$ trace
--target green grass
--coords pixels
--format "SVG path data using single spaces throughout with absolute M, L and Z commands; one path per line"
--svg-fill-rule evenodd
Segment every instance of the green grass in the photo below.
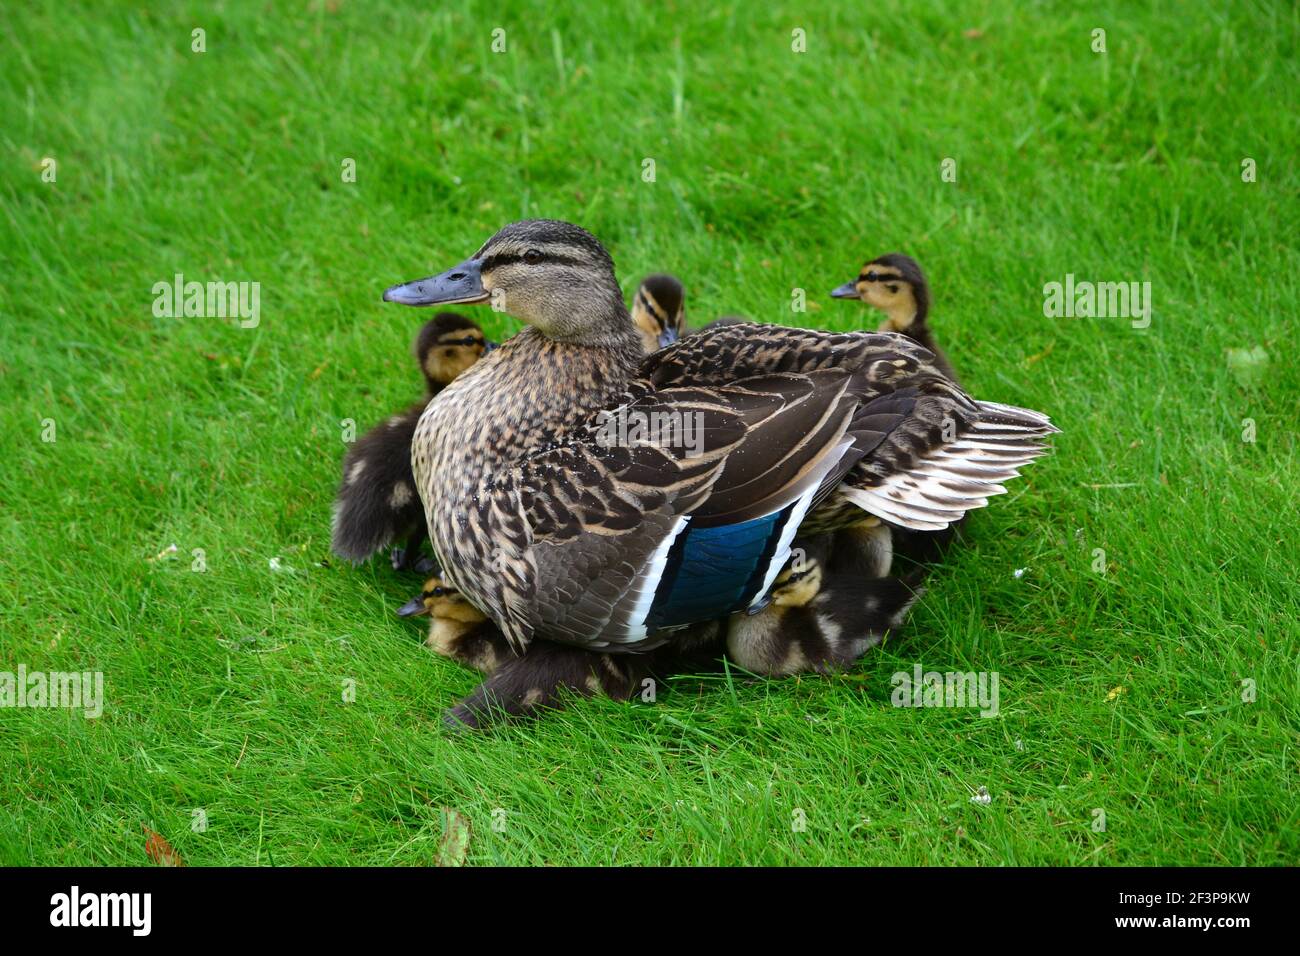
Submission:
M 444 806 L 472 821 L 471 863 L 1294 864 L 1300 861 L 1298 367 L 1285 349 L 1300 330 L 1298 14 L 1288 3 L 1108 4 L 1086 15 L 1065 4 L 687 5 L 671 11 L 553 13 L 550 6 L 379 4 L 306 4 L 231 3 L 156 14 L 112 4 L 31 4 L 9 11 L 0 51 L 0 670 L 100 670 L 108 702 L 98 721 L 66 710 L 0 709 L 0 863 L 143 864 L 145 825 L 164 834 L 190 864 L 428 864 L 438 854 Z M 743 674 L 676 681 L 653 704 L 586 701 L 540 722 L 457 739 L 440 729 L 440 712 L 474 687 L 476 676 L 425 651 L 418 627 L 391 614 L 417 584 L 385 567 L 328 563 L 329 514 L 347 417 L 366 428 L 419 391 L 408 345 L 422 316 L 378 302 L 383 287 L 457 263 L 506 221 L 535 214 L 579 221 L 609 244 L 626 290 L 652 269 L 682 276 L 695 322 L 726 312 L 835 329 L 870 327 L 878 316 L 826 296 L 870 255 L 902 249 L 923 261 L 935 290 L 934 324 L 973 393 L 1048 411 L 1064 429 L 1051 456 L 970 522 L 968 546 L 937 571 L 907 633 L 842 677 L 750 683 Z M 1001 715 L 890 707 L 890 674 L 923 667 L 1000 673 Z M 261 282 L 261 326 L 152 315 L 152 284 L 187 277 Z M 1042 286 L 1070 274 L 1092 280 L 1152 282 L 1154 321 L 1044 318 Z M 1263 346 L 1270 363 L 1250 386 L 1230 370 L 1227 350 Z M 497 335 L 519 326 L 486 310 L 476 315 Z M 808 290 L 809 311 L 791 314 L 792 288 Z M 190 52 L 192 28 L 207 29 L 207 53 Z M 791 53 L 793 28 L 807 30 L 808 53 Z M 57 183 L 41 182 L 44 156 L 57 159 Z M 506 29 L 507 53 L 490 52 L 493 28 Z M 1107 54 L 1090 50 L 1095 27 L 1107 29 Z M 341 182 L 342 159 L 356 159 L 357 182 Z M 191 832 L 193 810 L 207 811 L 208 831 Z M 1258 182 L 1241 181 L 1245 157 L 1256 160 Z M 207 572 L 190 571 L 194 548 L 206 551 Z M 150 560 L 173 542 L 181 557 Z

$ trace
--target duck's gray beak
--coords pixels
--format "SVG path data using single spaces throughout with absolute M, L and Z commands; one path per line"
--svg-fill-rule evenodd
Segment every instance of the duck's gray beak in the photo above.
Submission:
M 677 341 L 680 337 L 676 328 L 666 328 L 659 335 L 657 341 L 659 348 L 663 348 Z
M 485 340 L 483 350 L 483 354 L 486 354 L 500 347 L 499 343 L 489 340 Z
M 383 296 L 384 301 L 413 306 L 425 306 L 451 304 L 471 304 L 489 301 L 490 294 L 483 286 L 481 278 L 481 262 L 471 259 L 439 275 L 394 286 L 386 290 Z
M 856 287 L 856 282 L 850 281 L 834 289 L 831 293 L 832 298 L 849 299 L 856 299 L 860 297 Z

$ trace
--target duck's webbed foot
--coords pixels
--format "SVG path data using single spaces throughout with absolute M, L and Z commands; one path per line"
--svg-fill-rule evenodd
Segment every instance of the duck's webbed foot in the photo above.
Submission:
M 561 708 L 566 693 L 587 697 L 602 694 L 616 700 L 627 700 L 643 692 L 656 671 L 654 654 L 607 654 L 539 640 L 531 644 L 524 655 L 507 660 L 474 691 L 446 714 L 445 722 L 454 727 L 480 728 L 496 719 L 534 716 L 545 710 Z

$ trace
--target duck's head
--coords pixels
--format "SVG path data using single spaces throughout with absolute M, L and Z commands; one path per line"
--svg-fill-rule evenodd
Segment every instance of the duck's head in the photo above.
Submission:
M 770 592 L 771 605 L 785 607 L 804 607 L 820 592 L 823 577 L 822 564 L 817 558 L 803 557 L 788 564 L 777 577 Z
M 425 583 L 420 594 L 398 609 L 397 614 L 404 617 L 428 615 L 440 620 L 449 620 L 470 624 L 480 623 L 487 620 L 486 616 L 470 603 L 459 590 L 437 577 L 431 577 Z
M 471 258 L 438 275 L 388 288 L 383 300 L 414 306 L 487 303 L 531 325 L 550 339 L 594 345 L 615 338 L 627 338 L 632 328 L 615 275 L 613 260 L 600 242 L 586 230 L 564 221 L 536 219 L 510 223 L 489 239 Z
M 916 325 L 924 325 L 930 302 L 928 286 L 919 264 L 909 256 L 892 252 L 865 263 L 856 279 L 838 287 L 830 294 L 836 298 L 856 298 L 884 312 L 887 317 L 882 328 L 904 333 Z
M 456 313 L 442 312 L 420 329 L 414 344 L 414 352 L 432 393 L 448 384 L 473 364 L 486 352 L 496 347 L 494 343 L 488 341 L 477 323 Z
M 642 338 L 645 351 L 649 354 L 678 340 L 685 328 L 684 287 L 676 277 L 668 274 L 654 274 L 644 279 L 635 293 L 631 312 L 634 323 Z

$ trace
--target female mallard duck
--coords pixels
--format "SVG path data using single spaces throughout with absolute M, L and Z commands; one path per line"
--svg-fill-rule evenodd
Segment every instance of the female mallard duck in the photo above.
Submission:
M 747 318 L 741 316 L 731 315 L 726 315 L 713 320 L 691 334 L 697 334 L 707 332 L 717 328 L 749 322 Z
M 922 571 L 905 578 L 887 576 L 890 562 L 872 557 L 878 536 L 868 534 L 867 540 L 841 540 L 844 535 L 857 532 L 842 531 L 813 537 L 777 577 L 772 588 L 770 605 L 755 614 L 735 613 L 727 624 L 726 647 L 729 658 L 753 673 L 776 677 L 808 672 L 823 673 L 848 666 L 902 626 L 912 605 L 923 592 L 919 585 Z
M 692 628 L 671 647 L 640 655 L 594 654 L 583 649 L 541 640 L 534 641 L 521 657 L 513 654 L 502 632 L 458 591 L 438 576 L 427 580 L 421 593 L 396 612 L 402 616 L 429 616 L 431 620 L 426 645 L 436 653 L 482 671 L 489 679 L 447 714 L 450 726 L 480 727 L 496 715 L 518 717 L 557 707 L 565 692 L 580 696 L 603 694 L 615 700 L 628 700 L 645 690 L 644 680 L 660 678 L 703 662 L 710 650 L 721 646 L 722 628 L 716 621 Z
M 417 335 L 413 349 L 426 383 L 426 398 L 367 432 L 349 450 L 343 464 L 343 478 L 338 491 L 334 511 L 332 546 L 335 553 L 353 561 L 362 561 L 393 542 L 404 542 L 392 549 L 392 562 L 395 569 L 419 568 L 419 546 L 426 536 L 424 508 L 417 494 L 411 467 L 411 443 L 419 419 L 429 400 L 492 347 L 475 321 L 446 311 L 425 324 Z
M 645 353 L 649 354 L 678 340 L 685 331 L 684 287 L 677 278 L 669 274 L 654 274 L 645 278 L 634 295 L 631 313 L 633 321 L 641 337 Z
M 642 651 L 673 641 L 673 630 L 760 605 L 789 556 L 792 539 L 859 523 L 868 515 L 909 528 L 940 529 L 1005 490 L 1001 484 L 1047 450 L 1041 440 L 1057 429 L 1039 412 L 973 400 L 935 367 L 931 353 L 897 334 L 839 333 L 746 324 L 688 337 L 645 358 L 606 250 L 589 232 L 565 222 L 532 220 L 507 225 L 465 262 L 435 277 L 391 287 L 383 298 L 409 306 L 482 302 L 501 292 L 512 314 L 530 326 L 480 361 L 430 402 L 418 425 L 412 449 L 414 472 L 444 576 L 495 622 L 517 652 L 538 637 L 593 650 Z
M 832 291 L 832 297 L 861 300 L 885 313 L 886 318 L 879 327 L 881 331 L 893 331 L 905 335 L 934 354 L 933 364 L 953 381 L 958 381 L 950 363 L 935 341 L 928 324 L 928 317 L 931 297 L 929 287 L 919 264 L 909 256 L 892 252 L 864 263 L 856 280 L 843 284 Z

